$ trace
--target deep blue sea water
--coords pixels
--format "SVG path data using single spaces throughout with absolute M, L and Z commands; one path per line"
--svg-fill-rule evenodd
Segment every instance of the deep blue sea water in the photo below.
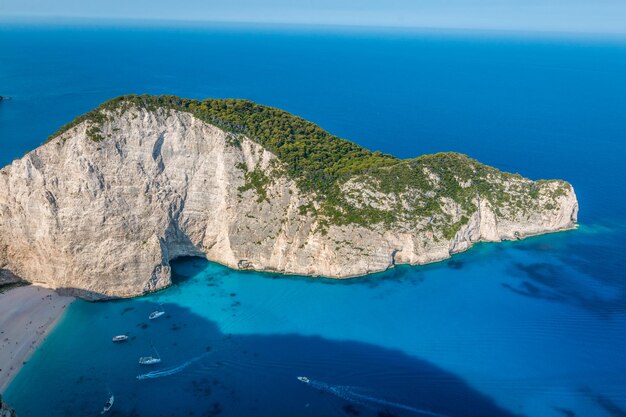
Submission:
M 0 26 L 0 93 L 14 98 L 0 104 L 0 166 L 42 143 L 55 129 L 108 98 L 127 93 L 175 94 L 188 97 L 239 97 L 286 109 L 364 146 L 405 157 L 440 151 L 457 150 L 497 167 L 533 178 L 564 178 L 574 184 L 581 205 L 579 230 L 499 244 L 481 244 L 447 262 L 421 267 L 400 267 L 382 274 L 343 282 L 235 271 L 198 259 L 185 259 L 175 262 L 176 284 L 167 290 L 137 299 L 103 303 L 75 302 L 4 394 L 22 417 L 98 415 L 110 389 L 117 397 L 110 415 L 147 416 L 499 416 L 626 416 L 626 178 L 623 167 L 626 150 L 626 39 L 562 35 L 460 32 L 421 32 L 311 27 L 158 26 L 109 23 L 89 26 L 1 21 Z M 164 362 L 151 370 L 139 367 L 137 357 L 150 353 L 153 342 Z M 109 337 L 126 331 L 132 336 L 128 344 L 112 345 Z M 146 318 L 161 302 L 168 314 L 153 322 Z M 135 379 L 150 370 L 163 371 L 154 378 Z M 314 388 L 295 379 L 300 374 L 312 378 Z

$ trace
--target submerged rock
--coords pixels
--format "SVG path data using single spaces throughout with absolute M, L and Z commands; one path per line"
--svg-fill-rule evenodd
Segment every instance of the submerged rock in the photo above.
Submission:
M 171 284 L 170 260 L 183 256 L 200 256 L 236 269 L 250 269 L 291 274 L 345 278 L 381 271 L 399 264 L 422 264 L 438 261 L 471 247 L 475 242 L 508 240 L 575 227 L 578 205 L 572 186 L 565 181 L 531 181 L 516 174 L 507 174 L 457 153 L 445 153 L 404 160 L 370 151 L 333 136 L 313 124 L 282 111 L 240 100 L 208 100 L 202 102 L 171 97 L 127 96 L 106 103 L 62 129 L 45 144 L 0 171 L 0 268 L 24 279 L 90 298 L 129 297 L 161 289 Z

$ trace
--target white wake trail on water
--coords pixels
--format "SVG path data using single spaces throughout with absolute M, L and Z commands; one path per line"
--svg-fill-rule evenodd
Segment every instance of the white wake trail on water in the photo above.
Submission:
M 207 356 L 210 352 L 207 352 L 199 356 L 191 359 L 178 366 L 161 370 L 154 371 L 144 374 L 138 375 L 136 378 L 139 380 L 149 379 L 153 379 L 172 375 L 176 374 L 182 371 L 193 363 L 198 361 Z
M 320 381 L 309 379 L 307 384 L 317 389 L 334 395 L 347 401 L 366 406 L 370 406 L 375 404 L 397 408 L 418 414 L 436 417 L 449 417 L 449 416 L 427 410 L 417 408 L 403 404 L 363 394 L 356 392 L 357 387 L 338 385 L 333 385 Z

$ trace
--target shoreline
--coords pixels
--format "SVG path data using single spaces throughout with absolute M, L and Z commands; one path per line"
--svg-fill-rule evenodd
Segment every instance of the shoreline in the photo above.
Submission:
M 452 260 L 458 255 L 468 252 L 477 244 L 482 243 L 498 245 L 507 242 L 520 242 L 529 238 L 540 237 L 554 234 L 574 231 L 579 229 L 580 223 L 576 222 L 559 228 L 542 232 L 521 234 L 516 238 L 503 238 L 499 241 L 494 241 L 481 239 L 476 241 L 472 241 L 469 246 L 461 250 L 447 253 L 449 255 L 439 259 L 434 258 L 426 262 L 406 263 L 395 263 L 384 269 L 374 270 L 360 274 L 340 276 L 326 275 L 300 274 L 271 269 L 239 268 L 227 263 L 223 263 L 218 260 L 210 259 L 205 256 L 183 255 L 168 260 L 168 265 L 180 258 L 199 258 L 225 267 L 232 271 L 245 273 L 247 272 L 274 275 L 279 275 L 284 278 L 295 277 L 300 277 L 309 279 L 323 279 L 331 281 L 348 281 L 371 277 L 383 274 L 397 267 L 422 267 L 433 265 Z M 166 290 L 174 285 L 173 281 L 169 285 L 153 290 L 140 293 L 135 293 L 128 295 L 110 295 L 95 294 L 87 290 L 60 290 L 62 295 L 66 295 L 75 299 L 79 298 L 92 302 L 103 302 L 139 298 Z M 52 288 L 45 285 L 47 284 L 37 282 L 32 284 L 44 288 Z
M 75 299 L 74 297 L 58 295 L 55 291 L 34 285 L 29 285 L 11 288 L 0 294 L 0 393 L 4 392 L 12 380 L 32 354 L 41 344 L 63 315 L 68 307 Z

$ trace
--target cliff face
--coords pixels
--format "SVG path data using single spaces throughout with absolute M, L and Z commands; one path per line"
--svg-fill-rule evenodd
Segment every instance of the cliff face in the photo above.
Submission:
M 489 168 L 480 181 L 498 185 L 499 196 L 485 195 L 461 174 L 454 178 L 459 192 L 471 192 L 468 204 L 445 196 L 442 173 L 429 168 L 429 159 L 417 161 L 411 169 L 422 173 L 433 190 L 425 191 L 415 187 L 389 191 L 376 176 L 364 172 L 339 182 L 346 207 L 400 213 L 391 221 L 354 222 L 330 220 L 322 213 L 323 197 L 313 191 L 305 192 L 280 159 L 264 146 L 242 134 L 230 133 L 203 121 L 186 111 L 130 105 L 116 110 L 105 111 L 105 119 L 97 125 L 97 140 L 93 140 L 94 123 L 83 121 L 0 171 L 0 270 L 49 287 L 80 290 L 85 297 L 134 296 L 170 285 L 170 260 L 183 255 L 202 256 L 233 268 L 277 271 L 285 273 L 345 278 L 384 270 L 395 264 L 422 264 L 446 259 L 453 253 L 468 249 L 474 242 L 512 239 L 574 227 L 578 206 L 572 186 L 562 181 L 534 182 Z M 454 154 L 446 156 L 467 165 L 473 173 L 486 168 L 464 156 Z M 421 216 L 412 208 L 426 206 L 437 208 Z

